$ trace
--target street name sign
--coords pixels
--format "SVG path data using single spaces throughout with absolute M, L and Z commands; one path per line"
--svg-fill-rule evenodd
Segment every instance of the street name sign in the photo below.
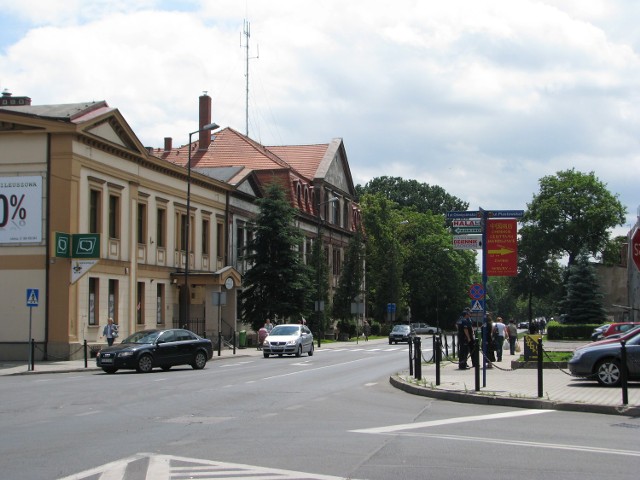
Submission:
M 472 218 L 476 218 L 480 216 L 480 212 L 478 211 L 448 211 L 450 212 L 446 212 L 446 218 L 449 219 L 459 219 Z
M 482 235 L 458 235 L 453 237 L 453 249 L 482 249 Z

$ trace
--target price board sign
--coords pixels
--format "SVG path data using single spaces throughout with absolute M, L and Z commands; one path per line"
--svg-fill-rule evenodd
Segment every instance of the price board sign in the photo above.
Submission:
M 42 176 L 16 176 L 14 177 L 0 177 L 0 244 L 41 243 L 42 239 Z

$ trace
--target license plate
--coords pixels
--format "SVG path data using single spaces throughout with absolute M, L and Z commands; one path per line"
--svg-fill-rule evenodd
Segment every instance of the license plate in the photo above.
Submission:
M 113 364 L 113 358 L 102 358 L 101 360 L 101 364 Z

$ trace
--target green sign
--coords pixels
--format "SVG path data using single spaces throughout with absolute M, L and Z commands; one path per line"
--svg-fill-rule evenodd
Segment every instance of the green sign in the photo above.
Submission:
M 482 232 L 482 227 L 478 226 L 473 226 L 469 227 L 454 227 L 452 228 L 453 232 L 454 235 L 475 234 L 481 234 Z
M 100 257 L 100 234 L 72 234 L 72 258 L 78 258 L 91 259 Z
M 71 256 L 71 235 L 66 233 L 55 232 L 55 257 L 70 258 Z

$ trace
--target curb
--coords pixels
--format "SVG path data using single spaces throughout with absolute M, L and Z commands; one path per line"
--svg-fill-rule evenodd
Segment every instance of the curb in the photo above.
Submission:
M 621 415 L 633 417 L 640 417 L 640 406 L 612 406 L 581 403 L 561 402 L 535 398 L 528 398 L 508 397 L 493 395 L 489 392 L 483 393 L 478 393 L 470 391 L 454 391 L 437 388 L 422 387 L 406 383 L 400 376 L 395 375 L 390 377 L 390 384 L 396 388 L 410 394 L 462 403 L 485 405 L 507 406 L 519 408 L 569 411 L 615 415 Z

